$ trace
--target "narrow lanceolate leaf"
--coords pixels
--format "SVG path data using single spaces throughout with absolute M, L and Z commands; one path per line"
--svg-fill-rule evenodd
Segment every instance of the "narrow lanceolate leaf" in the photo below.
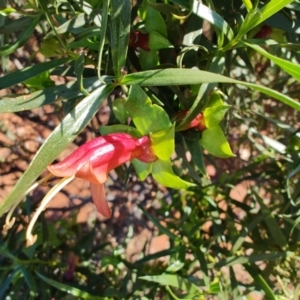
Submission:
M 5 45 L 2 47 L 0 47 L 0 55 L 8 55 L 14 52 L 15 50 L 24 45 L 31 36 L 32 35 L 34 30 L 35 30 L 35 27 L 39 21 L 40 17 L 36 17 L 38 18 L 32 19 L 32 21 L 27 27 L 22 30 L 17 39 L 14 43 L 12 43 Z
M 1 77 L 0 84 L 0 89 L 2 89 L 13 86 L 14 85 L 22 82 L 42 73 L 57 67 L 71 60 L 71 58 L 61 58 L 63 59 L 59 59 L 43 63 L 40 63 L 36 65 L 28 67 Z
M 150 86 L 179 85 L 196 84 L 207 83 L 220 82 L 227 83 L 240 84 L 258 91 L 270 96 L 300 111 L 300 103 L 289 97 L 272 89 L 262 86 L 255 84 L 237 80 L 221 75 L 210 72 L 192 69 L 165 69 L 146 71 L 125 75 L 120 84 L 131 85 Z
M 95 14 L 88 15 L 84 13 L 80 13 L 82 14 L 77 15 L 73 18 L 68 20 L 60 26 L 56 28 L 56 32 L 52 31 L 51 31 L 46 35 L 44 39 L 50 38 L 51 37 L 55 37 L 56 34 L 63 34 L 67 32 L 76 34 L 78 29 L 83 27 L 91 22 L 95 16 Z
M 90 294 L 82 290 L 80 290 L 77 288 L 73 287 L 69 285 L 63 284 L 62 283 L 51 279 L 37 272 L 36 271 L 37 276 L 50 285 L 60 290 L 61 291 L 66 292 L 71 295 L 85 299 L 94 300 L 107 299 L 106 297 L 96 296 Z
M 235 39 L 237 41 L 237 37 L 241 37 L 255 27 L 263 22 L 267 19 L 272 16 L 279 11 L 292 2 L 294 1 L 292 0 L 270 0 L 265 6 L 260 9 L 255 9 L 251 11 L 250 12 L 245 19 L 245 21 L 241 27 Z
M 71 99 L 83 96 L 83 93 L 79 89 L 77 82 L 72 82 L 65 85 L 61 85 L 55 86 L 29 94 L 24 95 L 14 98 L 5 98 L 0 101 L 0 113 L 11 112 L 15 112 L 33 109 L 39 107 L 59 101 L 63 100 Z M 83 80 L 84 86 L 86 86 L 86 90 L 90 92 L 100 86 L 100 82 L 97 77 L 91 77 Z M 110 82 L 112 77 L 103 77 L 107 83 Z
M 272 212 L 264 202 L 263 200 L 253 188 L 252 190 L 252 194 L 255 200 L 259 203 L 261 211 L 261 214 L 263 214 L 265 218 L 264 219 L 265 224 L 268 229 L 270 234 L 275 242 L 280 248 L 285 250 L 288 244 L 285 236 L 277 221 L 274 216 Z
M 249 273 L 252 277 L 257 285 L 261 286 L 261 287 L 265 293 L 265 295 L 266 299 L 275 300 L 277 300 L 278 299 L 274 293 L 272 289 L 267 282 L 264 277 L 265 276 L 260 275 L 261 271 L 256 265 L 252 264 L 253 265 L 247 265 L 247 263 L 244 267 Z
M 163 275 L 151 276 L 143 276 L 138 278 L 147 281 L 149 281 L 158 283 L 163 286 L 168 285 L 179 289 L 190 293 L 198 293 L 199 291 L 198 287 L 193 283 L 187 279 L 179 276 L 178 275 L 162 274 Z
M 178 238 L 178 236 L 171 232 L 168 228 L 163 226 L 158 219 L 157 219 L 152 215 L 145 210 L 142 206 L 139 205 L 139 207 L 150 221 L 156 226 L 161 233 L 165 234 L 172 240 L 177 240 Z
M 0 30 L 0 34 L 10 34 L 14 33 L 19 32 L 21 28 L 27 28 L 32 22 L 32 17 L 26 16 L 27 17 L 22 17 L 18 19 L 10 18 L 12 19 L 6 19 L 5 24 L 1 24 Z
M 116 77 L 120 78 L 122 69 L 125 65 L 125 62 L 127 54 L 127 50 L 129 41 L 131 9 L 131 0 L 111 0 L 111 7 L 110 11 L 111 15 L 111 47 L 113 64 Z
M 249 41 L 245 42 L 242 43 L 253 49 L 262 55 L 268 58 L 280 67 L 286 72 L 297 80 L 300 81 L 300 66 L 294 63 L 278 57 L 271 54 L 258 45 L 253 42 Z
M 225 36 L 230 40 L 232 40 L 234 36 L 234 34 L 230 26 L 229 25 L 220 15 L 213 11 L 208 7 L 201 3 L 197 1 L 194 1 L 193 9 L 193 13 L 204 19 L 210 23 L 216 28 Z
M 83 99 L 77 106 L 70 111 L 63 120 L 50 135 L 37 153 L 23 175 L 16 184 L 14 188 L 4 201 L 1 203 L 0 210 L 0 217 L 5 213 L 7 209 L 24 196 L 26 191 L 38 177 L 55 158 L 73 141 L 81 130 L 85 128 L 85 127 L 97 111 L 99 107 L 112 91 L 115 85 L 111 84 L 109 85 L 101 86 L 95 90 L 88 96 Z
M 191 154 L 193 163 L 196 165 L 199 170 L 203 175 L 207 176 L 206 170 L 203 157 L 202 149 L 200 145 L 198 140 L 191 140 L 185 139 L 185 144 L 186 142 L 187 147 Z
M 83 82 L 83 74 L 85 63 L 85 55 L 83 54 L 81 54 L 75 62 L 74 68 L 77 79 L 77 80 L 79 87 L 80 91 L 86 95 L 89 93 L 84 89 Z

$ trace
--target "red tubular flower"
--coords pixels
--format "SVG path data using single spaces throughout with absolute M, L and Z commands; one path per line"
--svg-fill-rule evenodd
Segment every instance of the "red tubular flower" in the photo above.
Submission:
M 146 51 L 148 51 L 150 50 L 149 45 L 149 34 L 147 33 L 143 33 L 139 31 L 135 31 L 130 33 L 129 42 L 129 47 L 138 48 L 140 48 Z
M 48 170 L 53 174 L 60 177 L 68 177 L 73 176 L 90 181 L 92 198 L 99 212 L 106 217 L 110 217 L 111 213 L 107 203 L 103 184 L 107 179 L 108 172 L 121 165 L 135 158 L 147 163 L 155 161 L 157 158 L 152 151 L 150 138 L 148 136 L 144 136 L 138 139 L 133 138 L 131 135 L 123 133 L 116 133 L 96 138 L 78 148 L 64 160 L 56 164 L 48 166 Z
M 269 37 L 269 36 L 273 31 L 271 27 L 267 25 L 263 25 L 259 32 L 258 31 L 254 37 L 255 38 L 260 39 L 264 39 Z
M 185 126 L 183 130 L 187 130 L 188 129 L 193 128 L 199 131 L 202 131 L 206 129 L 205 122 L 204 118 L 203 113 L 199 113 L 192 121 Z M 174 121 L 178 122 L 182 121 L 189 111 L 187 110 L 183 110 L 176 113 L 173 119 Z

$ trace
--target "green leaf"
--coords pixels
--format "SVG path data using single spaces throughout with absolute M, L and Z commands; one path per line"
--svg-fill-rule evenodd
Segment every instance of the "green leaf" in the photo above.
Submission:
M 199 293 L 199 290 L 197 286 L 193 283 L 187 279 L 177 275 L 161 274 L 163 275 L 151 276 L 142 276 L 138 278 L 147 281 L 159 283 L 159 284 L 164 286 L 167 285 L 171 286 L 190 293 Z
M 190 140 L 186 138 L 185 141 L 187 147 L 191 154 L 193 163 L 196 165 L 199 170 L 203 175 L 207 176 L 207 174 L 203 158 L 202 148 L 201 147 L 198 140 Z
M 264 278 L 260 273 L 261 271 L 257 266 L 253 265 L 250 265 L 252 266 L 246 264 L 244 267 L 249 273 L 252 277 L 257 285 L 261 286 L 262 290 L 265 292 L 266 298 L 267 299 L 274 300 L 278 300 L 278 299 L 275 294 L 274 294 L 272 289 Z
M 126 100 L 123 98 L 115 98 L 112 104 L 112 108 L 115 116 L 121 123 L 125 123 L 129 116 L 125 108 L 125 104 Z
M 210 263 L 208 266 L 209 269 L 216 268 L 221 268 L 225 266 L 230 266 L 238 264 L 257 263 L 255 262 L 284 259 L 294 256 L 292 252 L 288 252 L 284 251 L 286 252 L 273 252 L 267 253 L 253 254 L 242 256 L 230 256 L 225 259 L 223 259 L 216 263 Z
M 21 266 L 20 269 L 25 279 L 28 286 L 28 287 L 32 293 L 37 294 L 37 290 L 38 292 L 36 281 L 34 275 L 30 273 L 28 269 L 23 266 Z
M 17 39 L 14 43 L 7 44 L 7 45 L 0 47 L 0 55 L 4 55 L 2 56 L 8 55 L 12 53 L 17 49 L 24 45 L 27 41 L 32 35 L 34 31 L 36 26 L 40 19 L 40 16 L 39 16 L 35 18 L 34 18 L 29 25 L 22 30 Z
M 22 199 L 28 189 L 38 177 L 55 158 L 75 139 L 81 130 L 83 130 L 97 111 L 102 103 L 114 89 L 115 85 L 111 84 L 109 85 L 101 86 L 95 90 L 88 96 L 86 97 L 72 109 L 46 140 L 33 159 L 31 163 L 20 179 L 18 181 L 11 192 L 1 204 L 0 209 L 0 217 L 15 203 L 16 203 Z
M 6 24 L 1 24 L 0 30 L 0 34 L 10 34 L 18 32 L 23 28 L 27 28 L 32 22 L 32 17 L 27 16 L 25 17 L 21 17 L 17 19 L 14 18 L 10 19 L 6 18 L 5 23 Z
M 164 110 L 164 109 L 155 104 L 152 104 L 150 99 L 144 91 L 139 86 L 135 85 L 130 88 L 128 99 L 125 104 L 125 107 L 132 119 L 135 125 L 142 135 L 147 135 L 150 133 L 155 133 L 161 131 L 170 127 L 171 123 L 168 116 Z
M 168 16 L 166 17 L 171 17 L 172 14 L 179 15 L 180 13 L 180 11 L 178 7 L 170 4 L 156 3 L 148 1 L 147 4 L 152 7 L 156 9 L 158 11 L 164 15 Z
M 172 0 L 169 2 L 172 2 L 181 6 L 187 9 L 190 9 L 191 1 L 189 0 Z
M 53 30 L 46 34 L 44 38 L 45 39 L 47 39 L 51 37 L 55 37 L 57 33 L 58 34 L 60 35 L 66 33 L 72 33 L 77 34 L 79 30 L 91 22 L 92 22 L 98 10 L 94 10 L 92 14 L 88 15 L 84 13 L 81 13 L 70 19 L 69 19 L 61 25 L 55 29 L 55 33 Z
M 158 158 L 162 160 L 166 160 L 170 159 L 170 158 L 173 153 L 175 149 L 174 139 L 175 127 L 175 122 L 173 125 L 166 129 L 152 134 L 150 134 L 151 144 L 155 154 Z
M 10 287 L 11 283 L 16 281 L 16 279 L 20 277 L 21 273 L 20 274 L 20 270 L 17 266 L 16 268 L 12 270 L 12 271 L 8 273 L 6 279 L 1 283 L 0 290 L 0 297 L 3 298 L 3 296 L 8 288 Z
M 250 189 L 252 190 L 252 197 L 259 203 L 261 211 L 261 214 L 264 215 L 264 221 L 270 233 L 270 234 L 275 242 L 280 248 L 284 250 L 288 247 L 288 244 L 285 236 L 283 232 L 275 218 L 273 214 L 263 200 L 254 189 Z
M 227 37 L 229 41 L 233 39 L 234 38 L 234 34 L 231 28 L 227 22 L 218 14 L 200 2 L 196 1 L 194 1 L 193 9 L 193 13 L 204 19 L 210 23 L 225 36 L 227 36 Z
M 52 87 L 39 91 L 30 94 L 24 95 L 14 98 L 5 98 L 0 101 L 0 113 L 21 111 L 28 110 L 39 107 L 59 101 L 63 99 L 66 100 L 76 98 L 84 95 L 79 90 L 77 82 L 71 82 L 65 85 L 60 85 Z M 84 79 L 84 85 L 88 91 L 92 91 L 100 86 L 100 82 L 97 77 L 90 78 Z M 104 79 L 108 82 L 111 82 L 111 77 L 107 77 Z
M 102 8 L 101 19 L 99 15 L 99 17 L 101 20 L 101 25 L 99 37 L 98 53 L 97 68 L 97 73 L 100 80 L 101 78 L 101 72 L 102 60 L 105 42 L 106 42 L 107 26 L 108 22 L 109 8 L 110 0 L 109 0 L 102 2 Z M 111 39 L 115 38 L 114 34 L 117 34 L 115 33 L 111 33 Z M 88 31 L 92 31 L 90 27 L 87 27 Z M 116 44 L 114 45 L 115 47 L 119 46 L 117 44 L 115 40 L 114 41 Z M 115 51 L 119 51 L 116 47 Z M 113 61 L 114 63 L 114 59 L 117 59 L 114 56 Z M 96 26 L 98 27 L 97 24 L 96 22 Z M 85 38 L 87 38 L 86 35 Z
M 152 214 L 148 213 L 140 204 L 139 207 L 150 221 L 156 226 L 161 233 L 165 234 L 172 240 L 177 240 L 178 238 L 178 236 L 174 234 L 167 228 L 163 226 L 159 220 L 155 218 Z
M 176 189 L 181 189 L 181 188 L 185 189 L 189 187 L 195 186 L 195 184 L 182 180 L 181 178 L 175 175 L 172 169 L 171 162 L 167 161 L 158 160 L 152 163 L 152 175 L 156 181 L 163 185 L 164 186 Z
M 275 56 L 271 54 L 258 45 L 251 41 L 248 40 L 241 43 L 253 49 L 262 55 L 268 58 L 272 61 L 297 80 L 300 81 L 300 66 L 294 63 L 281 58 Z
M 200 141 L 202 147 L 206 149 L 209 153 L 217 157 L 224 158 L 228 158 L 236 156 L 232 153 L 229 143 L 228 143 L 220 126 L 217 125 L 217 126 L 205 129 L 202 133 L 202 137 Z
M 83 82 L 83 74 L 85 63 L 85 55 L 83 54 L 81 54 L 75 62 L 74 69 L 77 79 L 77 84 L 78 82 L 79 89 L 83 94 L 88 95 L 88 92 L 84 89 Z
M 177 260 L 173 262 L 167 267 L 166 272 L 175 273 L 180 270 L 185 266 L 185 263 L 179 260 Z
M 236 42 L 238 40 L 244 35 L 252 29 L 266 20 L 272 16 L 286 6 L 292 2 L 294 1 L 292 0 L 270 0 L 265 6 L 260 9 L 254 9 L 248 13 L 248 14 L 245 19 L 245 20 L 240 28 L 238 33 L 236 37 L 235 38 Z
M 130 21 L 131 11 L 131 4 L 130 0 L 111 0 L 111 5 L 110 9 L 111 19 L 110 17 L 111 23 L 111 52 L 114 69 L 115 74 L 117 78 L 120 78 L 122 74 L 121 73 L 122 68 L 126 65 L 125 61 L 126 61 L 127 52 L 129 40 L 130 27 L 131 19 Z
M 272 89 L 259 85 L 242 81 L 237 80 L 221 75 L 210 72 L 197 70 L 193 69 L 171 69 L 165 69 L 146 71 L 125 75 L 120 84 L 130 85 L 151 86 L 186 85 L 191 84 L 212 83 L 217 82 L 239 84 L 246 86 L 270 96 L 300 111 L 300 103 L 289 97 Z
M 146 262 L 148 262 L 152 260 L 156 260 L 161 257 L 170 255 L 178 253 L 181 246 L 175 246 L 170 248 L 169 249 L 160 251 L 153 254 L 150 254 L 142 258 L 135 262 L 135 265 L 141 266 Z M 141 209 L 143 208 L 141 207 L 140 207 Z M 159 221 L 158 223 L 160 224 Z
M 224 117 L 225 114 L 230 107 L 229 105 L 217 105 L 219 106 L 214 106 L 206 108 L 203 113 L 204 117 L 205 125 L 207 128 L 211 128 L 217 125 L 221 122 Z
M 38 275 L 37 276 L 50 285 L 60 290 L 61 291 L 67 292 L 67 293 L 77 297 L 84 298 L 82 299 L 94 300 L 107 299 L 106 297 L 96 296 L 90 294 L 84 291 L 80 290 L 76 288 L 59 282 L 51 279 L 37 272 L 34 272 Z
M 71 60 L 71 58 L 64 58 L 60 59 L 54 60 L 48 62 L 42 63 L 29 67 L 23 69 L 9 74 L 2 77 L 1 76 L 0 85 L 0 89 L 2 89 L 10 87 L 14 85 L 22 82 L 40 74 L 44 72 L 59 66 Z

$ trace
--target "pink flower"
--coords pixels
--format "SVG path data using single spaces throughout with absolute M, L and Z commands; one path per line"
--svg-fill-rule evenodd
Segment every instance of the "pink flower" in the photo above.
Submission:
M 136 158 L 144 162 L 149 163 L 155 161 L 157 158 L 152 151 L 150 138 L 147 135 L 137 139 L 128 134 L 122 133 L 116 133 L 96 138 L 79 147 L 70 155 L 62 161 L 56 164 L 48 166 L 48 170 L 53 174 L 60 177 L 68 177 L 73 176 L 87 180 L 91 183 L 91 190 L 92 198 L 99 212 L 106 217 L 110 217 L 111 213 L 107 203 L 103 184 L 107 179 L 108 172 L 124 163 Z

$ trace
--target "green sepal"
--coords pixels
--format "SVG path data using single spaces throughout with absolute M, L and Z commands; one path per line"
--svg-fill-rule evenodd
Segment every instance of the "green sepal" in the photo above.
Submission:
M 125 123 L 128 117 L 128 113 L 125 108 L 125 104 L 126 100 L 123 98 L 115 98 L 112 104 L 112 109 L 116 118 L 122 123 Z
M 172 45 L 166 37 L 162 35 L 158 32 L 154 31 L 151 31 L 149 34 L 149 46 L 150 50 L 160 50 L 158 49 L 168 48 Z
M 151 142 L 152 148 L 155 154 L 159 159 L 164 160 L 168 160 L 174 152 L 175 150 L 174 136 L 175 130 L 175 122 L 172 126 L 164 130 L 151 134 L 150 135 Z
M 209 99 L 206 105 L 205 104 L 205 108 L 216 106 L 219 106 L 224 104 L 223 100 L 220 94 L 216 89 L 215 91 L 214 91 L 210 94 Z
M 147 9 L 145 15 L 144 13 L 145 21 L 145 27 L 146 31 L 150 33 L 150 32 L 155 31 L 166 37 L 167 35 L 167 29 L 165 21 L 161 14 L 155 9 L 148 4 L 147 5 Z M 155 3 L 157 2 L 154 0 L 146 0 L 146 2 L 150 2 Z
M 285 35 L 286 33 L 286 32 L 280 29 L 276 28 L 272 28 L 272 33 L 270 34 L 270 38 L 275 40 L 276 41 L 280 43 L 287 43 L 287 39 Z
M 145 163 L 137 159 L 133 159 L 131 162 L 133 165 L 135 169 L 139 179 L 142 181 L 146 179 L 147 176 L 151 173 L 152 169 L 152 163 Z
M 195 186 L 195 184 L 182 180 L 181 178 L 174 174 L 171 164 L 170 160 L 158 160 L 152 163 L 152 175 L 157 182 L 164 186 L 176 189 L 185 188 L 183 189 L 190 187 Z
M 204 148 L 211 154 L 217 157 L 224 158 L 228 158 L 236 156 L 233 154 L 229 144 L 220 126 L 218 125 L 207 129 L 202 132 L 202 138 L 200 142 L 203 148 Z
M 209 107 L 205 109 L 203 114 L 206 128 L 211 128 L 217 125 L 221 122 L 224 117 L 225 114 L 230 107 L 229 105 L 217 105 L 219 106 L 215 106 Z
M 152 104 L 151 100 L 147 95 L 142 89 L 142 88 L 136 85 L 132 85 L 130 89 L 128 99 L 125 104 L 125 107 L 139 132 L 143 135 L 147 135 L 151 133 L 155 133 L 161 131 L 170 127 L 171 123 L 167 114 L 164 109 L 155 104 Z
M 103 136 L 114 133 L 125 133 L 129 134 L 133 137 L 135 138 L 139 138 L 142 136 L 139 131 L 135 128 L 127 125 L 117 124 L 119 125 L 104 126 L 100 126 L 99 129 L 100 132 Z

